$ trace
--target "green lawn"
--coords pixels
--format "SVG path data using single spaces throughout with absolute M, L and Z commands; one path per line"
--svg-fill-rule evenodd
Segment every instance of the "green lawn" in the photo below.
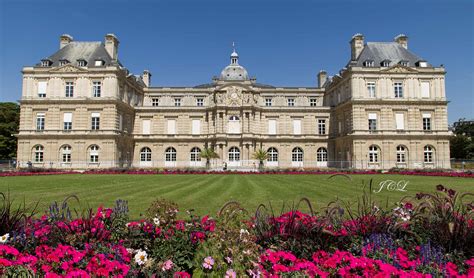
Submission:
M 336 198 L 347 200 L 354 200 L 362 194 L 362 182 L 368 183 L 372 178 L 377 189 L 380 182 L 388 179 L 396 181 L 405 180 L 409 182 L 406 188 L 407 192 L 390 192 L 385 189 L 380 193 L 372 195 L 381 202 L 392 204 L 404 196 L 411 195 L 421 191 L 434 191 L 437 184 L 442 184 L 459 191 L 467 191 L 474 192 L 474 179 L 466 178 L 432 177 L 393 175 L 350 175 L 352 181 L 340 175 L 329 179 L 329 175 L 89 175 L 76 174 L 70 175 L 7 177 L 0 177 L 0 192 L 10 192 L 10 196 L 18 202 L 24 200 L 28 203 L 39 201 L 41 212 L 45 210 L 53 200 L 60 202 L 69 195 L 75 195 L 79 197 L 82 208 L 89 206 L 94 208 L 101 204 L 111 207 L 116 199 L 124 199 L 129 201 L 131 216 L 137 218 L 144 212 L 153 199 L 160 197 L 170 199 L 179 204 L 181 211 L 193 208 L 200 214 L 214 214 L 224 203 L 230 200 L 237 200 L 247 208 L 253 210 L 261 203 L 267 204 L 271 202 L 276 211 L 280 211 L 284 202 L 290 205 L 304 197 L 309 198 L 315 207 L 320 208 Z M 75 201 L 71 201 L 71 206 L 78 206 Z

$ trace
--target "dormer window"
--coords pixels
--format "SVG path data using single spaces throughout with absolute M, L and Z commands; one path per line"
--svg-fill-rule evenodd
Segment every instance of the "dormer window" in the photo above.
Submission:
M 390 66 L 390 62 L 392 61 L 389 60 L 384 60 L 381 62 L 381 66 L 384 67 L 389 67 Z
M 62 59 L 60 60 L 59 61 L 59 66 L 63 66 L 69 64 L 70 62 L 66 59 Z
M 48 59 L 43 59 L 45 60 L 41 60 L 41 66 L 44 67 L 50 67 L 52 63 L 52 61 Z
M 401 65 L 407 67 L 409 66 L 409 61 L 403 60 L 402 60 L 398 63 Z
M 428 63 L 425 61 L 421 60 L 417 62 L 416 65 L 416 66 L 421 67 L 428 67 Z
M 105 62 L 102 60 L 95 60 L 95 66 L 101 66 L 105 65 Z
M 78 66 L 81 67 L 85 67 L 87 65 L 87 61 L 86 61 L 82 59 L 78 60 L 77 59 Z
M 374 61 L 372 60 L 365 60 L 367 61 L 363 61 L 365 62 L 363 63 L 365 67 L 374 67 Z

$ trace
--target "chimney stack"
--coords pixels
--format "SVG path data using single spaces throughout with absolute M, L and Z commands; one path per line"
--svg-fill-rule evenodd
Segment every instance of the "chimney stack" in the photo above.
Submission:
M 350 42 L 351 46 L 351 60 L 356 60 L 362 51 L 364 47 L 364 37 L 362 34 L 358 33 L 352 37 L 352 38 Z
M 408 48 L 408 37 L 404 34 L 400 34 L 394 38 L 395 43 L 396 42 L 406 49 Z
M 118 49 L 119 41 L 117 37 L 113 34 L 109 34 L 105 35 L 105 48 L 109 55 L 111 56 L 112 60 L 117 60 L 118 54 Z
M 60 49 L 61 49 L 67 45 L 71 42 L 73 41 L 73 37 L 68 34 L 64 34 L 60 36 Z
M 327 72 L 323 70 L 322 70 L 318 73 L 317 78 L 318 76 L 318 87 L 320 88 L 324 85 L 327 80 Z
M 151 78 L 152 74 L 147 70 L 144 70 L 143 72 L 142 79 L 146 86 L 149 87 L 150 87 L 151 83 Z

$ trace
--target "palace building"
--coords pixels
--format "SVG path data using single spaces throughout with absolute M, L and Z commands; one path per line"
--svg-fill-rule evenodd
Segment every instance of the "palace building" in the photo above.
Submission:
M 445 90 L 445 68 L 434 66 L 409 50 L 407 36 L 399 35 L 391 42 L 364 42 L 364 36 L 356 33 L 350 41 L 351 55 L 346 66 L 330 78 L 325 71 L 319 71 L 315 87 L 281 87 L 258 83 L 240 63 L 236 49 L 230 54 L 230 63 L 210 83 L 189 87 L 159 87 L 151 85 L 151 73 L 146 70 L 140 76 L 131 74 L 118 59 L 119 40 L 112 34 L 107 34 L 103 42 L 88 42 L 74 41 L 70 35 L 61 35 L 59 50 L 32 66 L 24 67 L 20 125 L 18 136 L 18 166 L 71 169 L 130 167 L 141 168 L 189 168 L 204 167 L 206 162 L 200 155 L 205 148 L 213 148 L 220 158 L 212 160 L 212 168 L 221 169 L 224 164 L 229 169 L 253 169 L 259 162 L 253 158 L 257 150 L 267 151 L 268 159 L 264 162 L 265 168 L 352 168 L 361 169 L 420 168 L 450 168 L 449 139 Z

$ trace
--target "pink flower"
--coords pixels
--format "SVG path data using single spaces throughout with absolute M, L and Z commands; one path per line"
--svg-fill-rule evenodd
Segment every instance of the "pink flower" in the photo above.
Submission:
M 209 256 L 205 258 L 203 263 L 202 266 L 206 269 L 212 269 L 215 262 L 213 258 L 210 256 Z
M 168 260 L 164 262 L 162 267 L 162 271 L 166 271 L 170 270 L 173 266 L 174 265 L 172 261 L 170 260 Z
M 225 278 L 236 278 L 237 274 L 236 273 L 233 269 L 230 269 L 226 271 Z

